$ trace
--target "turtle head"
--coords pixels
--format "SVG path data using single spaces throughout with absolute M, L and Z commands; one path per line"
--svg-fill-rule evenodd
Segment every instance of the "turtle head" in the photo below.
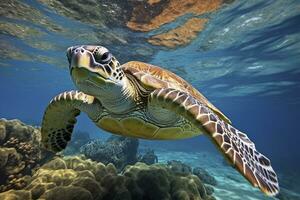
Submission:
M 121 68 L 120 64 L 117 60 L 108 49 L 102 46 L 84 45 L 80 46 L 75 46 L 67 48 L 67 56 L 69 63 L 69 67 L 71 76 L 77 88 L 88 94 L 96 96 L 103 95 L 103 91 L 110 91 L 115 88 L 123 87 L 124 83 L 124 73 Z

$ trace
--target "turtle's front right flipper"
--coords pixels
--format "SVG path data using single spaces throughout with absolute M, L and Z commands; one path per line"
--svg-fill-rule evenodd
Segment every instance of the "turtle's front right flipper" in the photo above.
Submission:
M 255 145 L 247 136 L 247 135 L 239 131 L 222 119 L 205 105 L 203 104 L 196 98 L 187 93 L 170 88 L 161 88 L 163 89 L 158 89 L 151 93 L 149 101 L 160 107 L 174 111 L 192 122 L 209 137 L 221 152 L 242 175 L 253 185 L 271 197 L 279 193 L 279 188 L 277 176 L 272 167 L 270 160 L 258 151 L 256 149 Z
M 96 113 L 100 114 L 102 107 L 99 101 L 98 101 L 93 97 L 82 92 L 76 91 L 68 91 L 60 94 L 53 98 L 47 108 L 44 114 L 41 131 L 42 135 L 42 142 L 45 148 L 49 150 L 54 152 L 58 152 L 64 149 L 69 141 L 70 141 L 73 129 L 76 122 L 76 118 L 82 110 L 87 113 Z M 96 116 L 89 116 L 91 119 L 98 117 Z M 96 109 L 99 111 L 95 112 L 95 110 Z M 93 110 L 94 112 L 89 112 Z

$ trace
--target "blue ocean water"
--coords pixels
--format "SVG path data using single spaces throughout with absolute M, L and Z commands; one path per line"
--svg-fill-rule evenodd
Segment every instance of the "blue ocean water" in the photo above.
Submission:
M 133 60 L 143 61 L 169 69 L 185 79 L 198 89 L 215 105 L 232 120 L 234 126 L 246 133 L 255 143 L 258 150 L 270 158 L 274 169 L 278 172 L 282 187 L 300 194 L 300 158 L 299 143 L 300 93 L 300 0 L 234 1 L 224 5 L 218 10 L 201 16 L 209 19 L 203 30 L 189 43 L 172 49 L 147 43 L 147 38 L 175 27 L 190 19 L 192 14 L 186 14 L 174 21 L 149 32 L 140 32 L 129 29 L 121 19 L 109 17 L 107 9 L 99 20 L 89 19 L 87 13 L 81 13 L 80 7 L 69 7 L 69 13 L 59 9 L 59 0 L 57 4 L 45 0 L 1 1 L 0 32 L 0 89 L 1 93 L 0 108 L 0 117 L 10 119 L 17 118 L 29 124 L 40 125 L 43 113 L 51 98 L 62 91 L 75 89 L 70 77 L 65 51 L 69 46 L 81 44 L 101 44 L 112 50 L 121 63 Z M 170 151 L 195 153 L 204 152 L 220 155 L 207 138 L 203 136 L 184 140 L 174 141 L 141 141 L 146 146 L 165 148 Z M 110 133 L 100 130 L 83 114 L 79 117 L 76 129 L 86 131 L 96 138 L 108 137 Z M 124 10 L 124 2 L 114 1 L 98 1 L 114 12 L 119 12 L 118 6 Z

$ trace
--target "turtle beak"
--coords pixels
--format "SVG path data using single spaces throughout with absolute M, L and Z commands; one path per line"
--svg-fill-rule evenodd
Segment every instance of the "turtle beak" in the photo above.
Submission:
M 92 57 L 91 53 L 90 53 L 84 49 L 85 48 L 80 47 L 73 49 L 73 47 L 70 47 L 67 51 L 67 55 L 70 65 L 71 69 L 75 67 L 80 67 L 89 68 L 91 65 L 91 61 Z
M 85 76 L 81 78 L 84 78 L 88 73 L 90 77 L 91 76 L 95 77 L 99 76 L 104 79 L 108 79 L 109 76 L 102 65 L 98 63 L 96 63 L 94 57 L 93 53 L 92 53 L 83 46 L 75 46 L 67 49 L 67 56 L 70 66 L 69 65 L 71 75 L 75 75 L 75 71 L 78 72 L 84 72 Z

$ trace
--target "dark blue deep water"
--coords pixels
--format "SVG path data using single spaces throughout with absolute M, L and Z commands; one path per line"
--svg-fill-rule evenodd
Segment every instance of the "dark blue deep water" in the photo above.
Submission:
M 131 29 L 126 25 L 134 6 L 123 1 L 79 1 L 69 4 L 62 0 L 49 1 L 45 0 L 2 0 L 0 4 L 0 89 L 1 93 L 0 104 L 0 118 L 19 119 L 27 124 L 40 125 L 43 113 L 51 98 L 63 91 L 75 89 L 69 74 L 65 51 L 69 46 L 81 44 L 97 44 L 105 46 L 123 63 L 133 60 L 143 61 L 169 69 L 184 78 L 203 93 L 208 99 L 228 116 L 236 127 L 244 132 L 255 142 L 257 149 L 271 159 L 273 167 L 279 175 L 281 187 L 295 194 L 300 193 L 300 153 L 299 149 L 300 133 L 300 0 L 273 0 L 233 1 L 227 2 L 214 11 L 198 15 L 196 17 L 209 19 L 202 30 L 188 43 L 171 48 L 151 44 L 147 40 L 154 35 L 166 32 L 179 26 L 196 15 L 193 13 L 187 13 L 153 30 L 145 32 Z M 177 141 L 142 141 L 143 145 L 175 152 L 186 152 L 190 155 L 199 152 L 209 152 L 218 157 L 219 153 L 205 136 Z M 76 130 L 88 132 L 94 138 L 106 138 L 111 134 L 98 129 L 84 114 L 79 117 Z M 96 2 L 98 6 L 83 7 Z M 161 4 L 162 9 L 167 4 Z

